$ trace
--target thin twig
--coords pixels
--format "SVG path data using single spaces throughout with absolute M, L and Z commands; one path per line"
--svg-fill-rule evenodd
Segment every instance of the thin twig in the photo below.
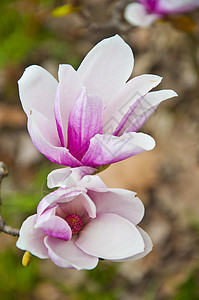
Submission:
M 2 203 L 1 194 L 0 197 L 0 232 L 4 232 L 5 233 L 14 236 L 19 236 L 19 230 L 11 227 L 12 226 L 7 225 L 5 221 L 1 215 L 1 207 Z M 2 162 L 0 162 L 0 190 L 1 188 L 2 179 L 8 175 L 8 171 L 6 165 Z
M 189 38 L 190 52 L 191 55 L 190 55 L 192 62 L 193 68 L 195 72 L 199 79 L 199 63 L 197 54 L 198 50 L 198 44 L 196 36 L 195 37 L 194 33 L 191 32 L 187 34 L 188 38 Z
M 8 175 L 8 171 L 7 168 L 3 162 L 0 162 L 0 187 L 1 189 L 1 185 L 2 179 Z M 2 203 L 1 196 L 0 194 L 0 196 L 0 207 Z

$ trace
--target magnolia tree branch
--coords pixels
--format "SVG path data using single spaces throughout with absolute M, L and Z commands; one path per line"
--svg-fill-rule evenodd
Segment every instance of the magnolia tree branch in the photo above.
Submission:
M 11 227 L 12 226 L 7 225 L 2 216 L 1 215 L 1 206 L 2 202 L 1 195 L 0 196 L 0 232 L 3 232 L 10 235 L 15 236 L 19 236 L 19 230 Z M 1 188 L 2 179 L 8 175 L 8 172 L 7 168 L 3 162 L 0 162 L 0 190 Z

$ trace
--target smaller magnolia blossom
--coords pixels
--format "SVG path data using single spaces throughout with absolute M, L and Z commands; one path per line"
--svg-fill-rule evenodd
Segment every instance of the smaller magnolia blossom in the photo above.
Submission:
M 170 15 L 183 13 L 188 12 L 198 7 L 199 7 L 199 0 L 139 0 L 138 3 L 132 3 L 126 6 L 124 14 L 125 19 L 131 24 L 137 26 L 143 27 L 147 27 L 151 25 L 155 20 L 160 19 L 161 19 Z
M 62 187 L 44 197 L 38 206 L 36 214 L 27 218 L 22 225 L 17 243 L 17 245 L 20 249 L 25 250 L 42 259 L 50 258 L 56 265 L 64 268 L 87 269 L 94 269 L 98 263 L 99 258 L 115 261 L 126 261 L 139 259 L 149 253 L 152 248 L 152 243 L 150 237 L 137 224 L 142 220 L 144 213 L 144 207 L 141 201 L 134 192 L 122 189 L 111 189 L 107 188 L 98 176 L 82 175 L 78 168 L 68 170 L 70 175 L 65 178 L 54 172 L 49 175 L 48 184 L 52 187 L 61 183 L 62 186 L 73 185 L 70 187 Z
M 102 40 L 85 57 L 77 71 L 69 65 L 59 65 L 58 81 L 49 73 L 40 66 L 31 66 L 27 68 L 19 81 L 19 92 L 21 101 L 28 118 L 28 129 L 34 145 L 42 153 L 49 159 L 54 162 L 65 166 L 76 167 L 88 166 L 97 169 L 103 166 L 120 161 L 145 151 L 153 149 L 155 145 L 154 139 L 148 135 L 138 131 L 162 101 L 177 95 L 173 90 L 150 91 L 160 83 L 162 78 L 158 76 L 147 74 L 136 77 L 128 81 L 133 69 L 134 60 L 132 50 L 117 34 L 116 36 Z

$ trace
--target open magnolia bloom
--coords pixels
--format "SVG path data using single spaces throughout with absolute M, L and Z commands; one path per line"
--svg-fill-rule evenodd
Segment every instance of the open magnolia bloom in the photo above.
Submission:
M 64 268 L 91 269 L 97 266 L 99 258 L 115 261 L 122 261 L 135 260 L 141 258 L 151 251 L 152 247 L 152 243 L 147 233 L 137 226 L 143 217 L 144 213 L 144 207 L 141 201 L 134 192 L 122 189 L 108 189 L 98 176 L 92 176 L 88 175 L 77 180 L 77 184 L 69 188 L 60 188 L 44 197 L 38 206 L 36 214 L 27 218 L 22 225 L 17 245 L 20 249 L 28 251 L 42 259 L 50 258 L 56 265 Z M 77 178 L 79 172 L 76 167 L 68 178 L 68 184 Z M 51 186 L 55 185 L 51 180 Z
M 124 14 L 125 19 L 131 24 L 134 25 L 144 27 L 150 26 L 155 20 L 164 18 L 164 17 L 169 15 L 182 13 L 191 11 L 192 10 L 199 6 L 199 0 L 138 0 L 139 3 L 132 3 L 126 6 L 126 8 Z
M 71 167 L 88 166 L 96 168 L 100 166 L 117 162 L 147 150 L 151 150 L 155 145 L 153 138 L 148 135 L 136 132 L 152 114 L 160 102 L 177 94 L 171 90 L 164 90 L 148 93 L 161 82 L 161 77 L 154 75 L 142 75 L 127 81 L 132 72 L 134 60 L 132 50 L 117 34 L 116 36 L 105 39 L 96 45 L 86 56 L 77 71 L 69 65 L 60 65 L 58 74 L 59 82 L 43 68 L 35 65 L 27 68 L 19 81 L 19 92 L 23 108 L 28 117 L 28 129 L 33 142 L 37 149 L 53 162 Z

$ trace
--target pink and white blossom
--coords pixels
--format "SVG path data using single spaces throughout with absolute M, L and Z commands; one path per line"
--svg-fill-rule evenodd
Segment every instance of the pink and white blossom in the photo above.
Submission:
M 94 269 L 98 263 L 99 258 L 115 261 L 122 261 L 135 260 L 144 256 L 150 252 L 152 248 L 152 243 L 150 237 L 137 224 L 142 220 L 144 213 L 144 207 L 141 201 L 134 192 L 122 189 L 110 189 L 105 186 L 98 176 L 92 176 L 88 175 L 84 177 L 80 177 L 75 184 L 75 180 L 79 175 L 78 168 L 74 168 L 65 185 L 71 185 L 71 187 L 60 188 L 44 197 L 38 206 L 36 214 L 27 218 L 22 225 L 17 245 L 20 249 L 28 251 L 42 259 L 50 259 L 57 265 L 64 268 L 87 269 Z M 53 175 L 58 186 L 60 180 Z M 52 180 L 50 186 L 54 186 Z
M 178 14 L 188 12 L 198 7 L 199 7 L 199 0 L 138 0 L 139 3 L 132 3 L 126 6 L 126 8 L 124 14 L 125 19 L 131 24 L 137 26 L 143 27 L 147 27 L 151 25 L 155 20 L 164 18 L 165 17 L 169 15 Z
M 155 145 L 154 139 L 148 135 L 140 132 L 136 133 L 163 100 L 176 96 L 175 92 L 171 90 L 150 91 L 160 83 L 162 78 L 158 76 L 147 74 L 136 77 L 128 81 L 133 69 L 134 60 L 132 50 L 117 34 L 116 36 L 102 40 L 85 57 L 77 71 L 71 65 L 59 65 L 58 81 L 42 67 L 34 65 L 27 68 L 19 81 L 19 93 L 23 108 L 27 115 L 29 133 L 36 148 L 53 162 L 67 166 L 74 167 L 88 166 L 93 168 L 117 162 L 147 150 L 153 149 Z

